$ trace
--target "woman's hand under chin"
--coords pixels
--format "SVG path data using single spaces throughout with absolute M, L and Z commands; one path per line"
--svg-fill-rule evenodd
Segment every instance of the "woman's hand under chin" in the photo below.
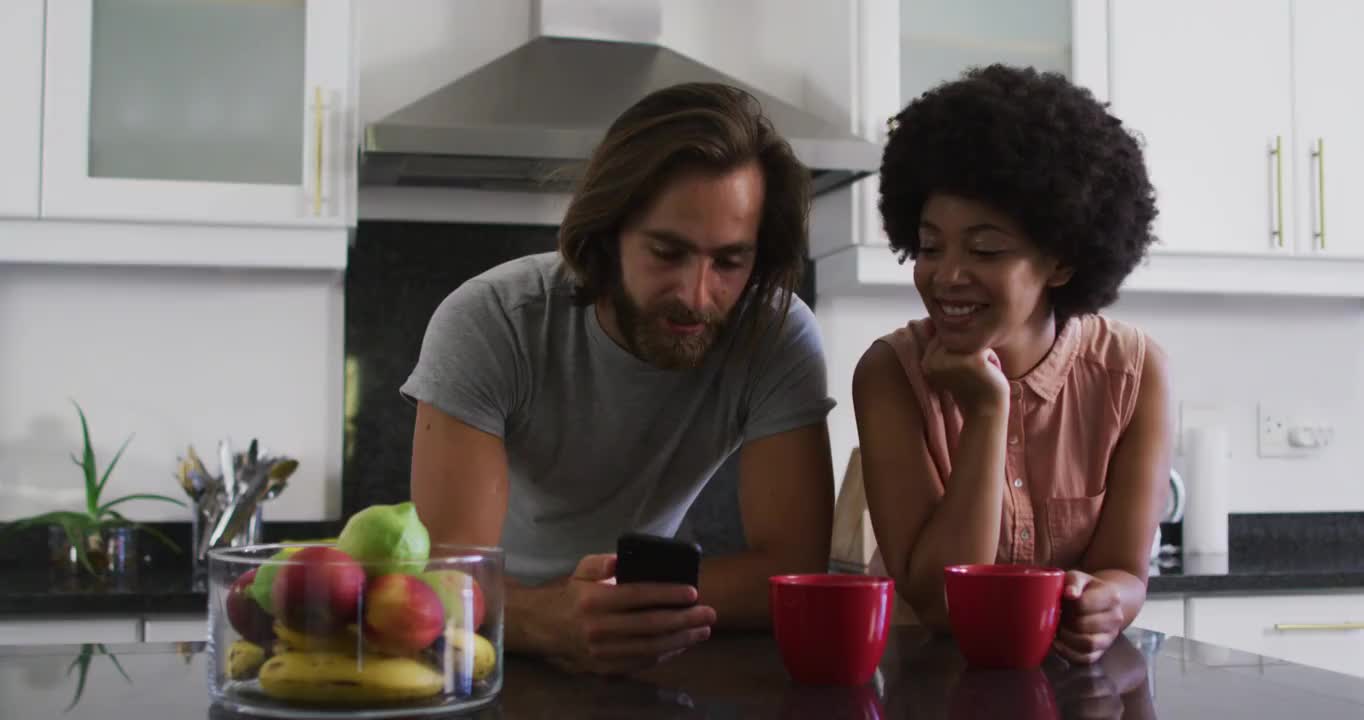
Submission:
M 921 363 L 925 378 L 935 389 L 948 391 L 965 415 L 1008 415 L 1010 387 L 997 354 L 990 347 L 968 353 L 952 352 L 945 348 L 935 334 L 930 334 Z

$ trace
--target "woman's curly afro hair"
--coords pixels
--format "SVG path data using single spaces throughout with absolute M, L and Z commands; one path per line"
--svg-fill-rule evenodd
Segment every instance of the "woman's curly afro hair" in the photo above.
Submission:
M 1057 74 L 997 65 L 972 69 L 956 81 L 939 85 L 909 104 L 893 121 L 881 168 L 879 207 L 892 248 L 900 254 L 900 261 L 918 256 L 920 211 L 931 194 L 946 193 L 980 201 L 1016 219 L 1041 251 L 1075 270 L 1069 282 L 1048 292 L 1054 311 L 1062 318 L 1095 312 L 1116 300 L 1120 284 L 1142 259 L 1153 238 L 1150 228 L 1157 211 L 1139 143 L 1090 93 Z

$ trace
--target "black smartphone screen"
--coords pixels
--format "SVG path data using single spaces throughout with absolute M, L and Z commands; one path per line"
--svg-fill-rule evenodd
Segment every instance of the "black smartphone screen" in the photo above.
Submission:
M 645 582 L 684 584 L 698 587 L 701 549 L 698 544 L 671 538 L 638 533 L 623 534 L 617 541 L 616 583 Z

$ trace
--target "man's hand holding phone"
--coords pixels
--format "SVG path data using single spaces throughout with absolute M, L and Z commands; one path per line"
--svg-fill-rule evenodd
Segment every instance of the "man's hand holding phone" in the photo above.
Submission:
M 617 555 L 591 555 L 583 558 L 563 587 L 563 626 L 562 650 L 553 658 L 557 664 L 573 671 L 606 674 L 624 674 L 652 667 L 707 639 L 717 616 L 713 608 L 697 604 L 697 580 L 699 573 L 700 547 L 671 539 L 637 535 L 621 537 Z

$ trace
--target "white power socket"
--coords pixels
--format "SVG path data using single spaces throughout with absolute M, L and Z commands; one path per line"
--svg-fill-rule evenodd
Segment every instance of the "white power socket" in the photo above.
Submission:
M 1322 417 L 1324 413 L 1293 410 L 1259 404 L 1258 409 L 1258 455 L 1263 458 L 1280 457 L 1306 457 L 1320 453 L 1334 441 L 1335 425 Z

